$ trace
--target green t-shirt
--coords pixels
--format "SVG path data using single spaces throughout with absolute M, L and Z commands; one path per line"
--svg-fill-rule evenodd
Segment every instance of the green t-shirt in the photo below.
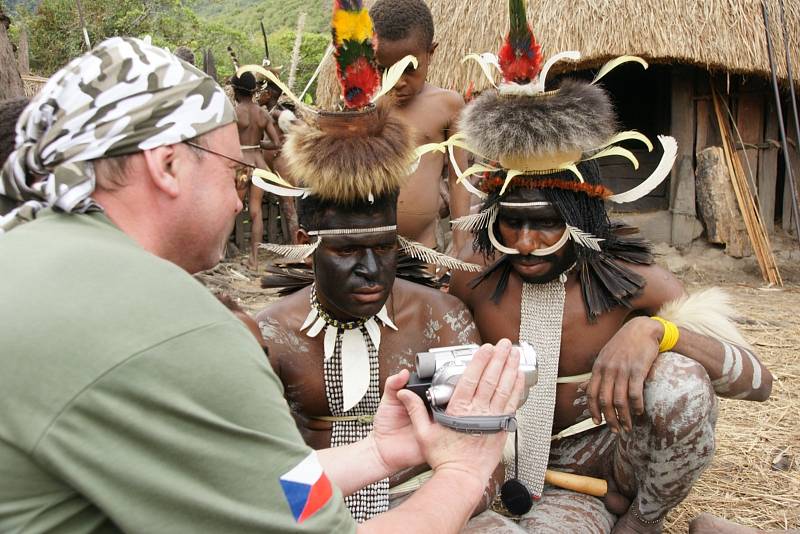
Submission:
M 101 214 L 67 216 L 46 211 L 37 219 L 0 237 L 0 510 L 0 532 L 264 532 L 354 532 L 356 527 L 337 488 L 330 488 L 311 450 L 304 444 L 289 413 L 280 384 L 251 333 L 199 283 L 176 266 L 144 251 Z

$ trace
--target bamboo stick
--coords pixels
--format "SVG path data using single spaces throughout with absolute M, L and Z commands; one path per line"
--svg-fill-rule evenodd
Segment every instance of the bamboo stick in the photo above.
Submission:
M 771 245 L 758 209 L 748 186 L 746 177 L 740 160 L 735 155 L 731 138 L 731 134 L 721 108 L 720 98 L 714 85 L 712 83 L 712 93 L 714 108 L 722 140 L 723 150 L 739 208 L 744 220 L 746 229 L 751 242 L 763 277 L 769 284 L 783 287 L 783 282 L 778 267 L 771 249 Z

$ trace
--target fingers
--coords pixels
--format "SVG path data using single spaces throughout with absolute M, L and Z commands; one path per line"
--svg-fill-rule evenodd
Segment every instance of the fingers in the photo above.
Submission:
M 495 348 L 489 344 L 485 344 L 477 350 L 461 377 L 459 378 L 448 406 L 448 414 L 451 408 L 460 409 L 471 404 L 477 388 L 485 369 L 495 354 Z
M 598 400 L 599 396 L 600 386 L 602 378 L 602 372 L 598 370 L 597 364 L 596 363 L 592 372 L 592 376 L 590 380 L 586 391 L 588 400 L 589 410 L 595 425 L 599 425 L 601 422 L 601 412 Z
M 631 416 L 628 399 L 629 383 L 629 376 L 625 373 L 620 372 L 616 377 L 614 384 L 613 403 L 613 407 L 620 424 L 626 431 L 631 431 Z
M 644 414 L 644 403 L 643 392 L 645 375 L 640 371 L 634 371 L 630 376 L 628 388 L 628 395 L 633 413 L 637 416 Z
M 518 351 L 512 349 L 510 342 L 507 340 L 502 340 L 495 346 L 493 356 L 489 361 L 480 378 L 475 395 L 477 401 L 483 403 L 490 405 L 494 403 L 494 396 L 499 393 L 498 388 L 501 384 L 504 378 L 508 381 L 502 385 L 505 387 L 505 396 L 509 395 L 512 389 L 516 371 L 519 366 L 519 360 Z M 513 369 L 511 369 L 511 361 L 514 356 L 516 357 L 516 363 Z M 506 353 L 503 358 L 497 357 L 496 353 L 502 351 Z M 507 399 L 503 399 L 500 407 L 504 406 Z M 506 374 L 512 374 L 508 378 Z M 507 354 L 509 350 L 512 354 Z
M 506 405 L 502 408 L 501 413 L 506 414 L 515 413 L 521 406 L 524 395 L 525 381 L 524 375 L 522 372 L 518 371 L 516 379 L 513 386 L 512 392 L 508 399 Z
M 408 414 L 413 427 L 418 435 L 427 432 L 432 424 L 426 407 L 422 400 L 419 396 L 408 390 L 401 390 L 396 392 L 396 396 L 404 406 Z
M 517 380 L 522 378 L 522 374 L 519 369 L 520 359 L 519 349 L 512 349 L 506 360 L 504 368 L 491 397 L 490 410 L 492 414 L 511 413 L 516 410 L 516 407 L 509 412 L 507 408 L 515 391 Z M 518 404 L 518 399 L 513 402 Z
M 403 388 L 407 383 L 410 376 L 408 370 L 403 369 L 399 372 L 390 376 L 386 379 L 384 388 L 383 399 L 393 400 L 397 398 L 397 392 Z
M 615 376 L 607 370 L 603 375 L 599 393 L 598 403 L 607 423 L 613 432 L 618 432 L 620 427 L 614 406 L 614 392 Z

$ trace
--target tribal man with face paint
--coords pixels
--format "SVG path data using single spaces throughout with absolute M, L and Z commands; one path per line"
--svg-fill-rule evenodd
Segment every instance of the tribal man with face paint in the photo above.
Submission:
M 315 449 L 347 445 L 369 434 L 387 377 L 403 369 L 414 370 L 416 354 L 433 348 L 481 342 L 471 316 L 461 301 L 436 289 L 396 278 L 399 251 L 428 263 L 438 263 L 449 268 L 479 271 L 480 267 L 462 263 L 401 237 L 397 230 L 399 190 L 416 156 L 410 129 L 396 114 L 390 102 L 379 101 L 376 105 L 362 97 L 368 88 L 347 86 L 351 64 L 342 64 L 337 51 L 346 112 L 316 111 L 315 117 L 291 128 L 283 148 L 292 176 L 298 180 L 298 245 L 264 244 L 265 248 L 292 260 L 311 260 L 313 268 L 313 283 L 265 308 L 256 319 L 267 342 L 270 361 L 285 388 L 285 395 L 303 437 Z M 359 523 L 385 511 L 419 487 L 430 477 L 428 466 L 419 466 L 378 482 L 346 498 L 352 515 Z M 366 11 L 355 12 L 338 5 L 334 10 L 334 39 L 337 43 L 344 38 L 336 24 L 353 16 L 368 22 Z M 361 48 L 365 55 L 357 63 L 370 66 L 371 46 L 349 41 L 348 54 Z M 256 182 L 280 194 L 292 193 L 262 181 Z M 273 175 L 272 184 L 280 183 L 279 177 Z M 483 507 L 491 503 L 492 490 Z M 502 467 L 495 473 L 502 478 Z
M 715 287 L 689 297 L 675 276 L 654 264 L 649 244 L 633 234 L 636 230 L 610 222 L 603 201 L 630 202 L 648 193 L 667 177 L 677 151 L 673 138 L 659 137 L 665 155 L 651 176 L 635 189 L 614 196 L 601 182 L 597 158 L 613 155 L 636 159 L 616 142 L 635 140 L 653 146 L 638 132 L 618 132 L 609 96 L 597 85 L 565 79 L 555 91 L 544 91 L 547 64 L 542 70 L 540 52 L 525 18 L 524 2 L 511 0 L 511 30 L 498 59 L 504 78 L 496 90 L 487 91 L 466 107 L 461 119 L 461 144 L 479 156 L 479 163 L 460 174 L 482 173 L 478 186 L 464 185 L 483 200 L 483 212 L 453 222 L 457 227 L 475 232 L 473 261 L 485 260 L 487 267 L 477 279 L 460 272 L 452 280 L 451 291 L 469 305 L 483 340 L 491 342 L 501 338 L 531 342 L 539 357 L 539 380 L 521 411 L 518 456 L 520 477 L 538 503 L 515 522 L 490 512 L 471 522 L 469 531 L 516 532 L 661 532 L 665 515 L 682 501 L 714 455 L 717 396 L 762 401 L 770 395 L 772 378 L 734 326 L 726 296 Z M 542 484 L 547 468 L 606 479 L 610 489 L 603 499 Z M 580 54 L 568 51 L 559 56 L 577 60 Z M 600 70 L 601 78 L 619 60 Z

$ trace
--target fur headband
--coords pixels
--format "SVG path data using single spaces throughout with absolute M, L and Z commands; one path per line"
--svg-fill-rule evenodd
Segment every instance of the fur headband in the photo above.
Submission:
M 600 146 L 617 131 L 617 123 L 612 104 L 605 90 L 600 87 L 581 81 L 565 80 L 557 90 L 532 96 L 524 95 L 502 95 L 495 91 L 487 91 L 465 108 L 461 117 L 460 128 L 465 134 L 468 144 L 479 154 L 493 161 L 499 161 L 507 156 L 518 157 L 527 157 L 559 152 L 585 152 Z

